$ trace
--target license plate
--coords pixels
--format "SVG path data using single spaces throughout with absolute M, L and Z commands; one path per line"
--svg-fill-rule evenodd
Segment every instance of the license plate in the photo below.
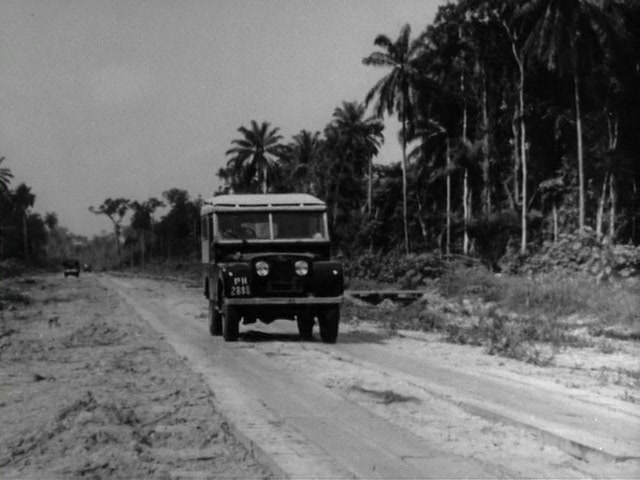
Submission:
M 238 276 L 233 278 L 233 282 L 231 286 L 230 294 L 232 297 L 247 296 L 251 296 L 251 291 L 248 279 L 247 277 Z

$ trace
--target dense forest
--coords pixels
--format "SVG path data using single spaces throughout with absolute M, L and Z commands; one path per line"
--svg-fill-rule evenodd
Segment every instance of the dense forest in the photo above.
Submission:
M 364 101 L 343 102 L 322 132 L 302 131 L 286 143 L 269 121 L 239 128 L 239 137 L 228 152 L 228 164 L 218 173 L 228 192 L 307 191 L 329 202 L 334 236 L 344 252 L 405 250 L 473 253 L 475 244 L 491 242 L 496 233 L 523 254 L 536 248 L 545 240 L 556 240 L 561 232 L 592 229 L 598 237 L 611 242 L 638 243 L 640 144 L 637 139 L 640 123 L 640 6 L 634 1 L 536 0 L 515 2 L 464 0 L 441 7 L 432 25 L 414 35 L 407 24 L 395 38 L 383 34 L 375 38 L 373 51 L 362 63 L 380 69 L 381 79 L 363 94 Z M 381 143 L 398 139 L 402 146 L 403 157 L 396 164 L 374 164 Z M 385 132 L 381 120 L 386 115 L 398 116 L 401 132 Z
M 53 232 L 57 225 L 57 216 L 53 213 L 47 214 L 44 219 L 38 214 L 31 211 L 36 199 L 31 187 L 23 183 L 19 185 L 13 190 L 9 188 L 13 177 L 12 171 L 3 165 L 6 157 L 0 157 L 0 260 L 11 257 L 29 260 L 43 258 L 47 252 L 47 246 L 53 243 Z M 52 235 L 48 235 L 50 231 Z
M 510 251 L 524 257 L 567 233 L 586 232 L 604 244 L 640 244 L 640 191 L 640 2 L 633 0 L 460 0 L 440 7 L 433 23 L 414 33 L 408 25 L 392 35 L 382 34 L 372 39 L 372 50 L 362 61 L 365 67 L 378 69 L 381 78 L 359 99 L 341 102 L 322 131 L 303 130 L 286 140 L 271 120 L 248 120 L 226 152 L 226 165 L 217 172 L 221 185 L 219 192 L 307 192 L 327 201 L 336 249 L 345 255 L 432 252 L 452 254 L 501 256 Z M 110 218 L 114 235 L 73 242 L 96 263 L 143 264 L 147 259 L 197 258 L 199 198 L 190 198 L 187 191 L 175 188 L 142 202 L 110 197 L 90 211 Z M 0 177 L 3 257 L 46 253 L 62 256 L 62 234 L 52 213 L 43 220 L 27 211 L 34 202 L 26 185 L 10 191 L 6 168 Z M 400 142 L 402 158 L 380 160 L 377 155 L 383 142 Z M 384 116 L 398 117 L 400 132 L 385 131 Z M 57 239 L 57 249 L 45 240 Z

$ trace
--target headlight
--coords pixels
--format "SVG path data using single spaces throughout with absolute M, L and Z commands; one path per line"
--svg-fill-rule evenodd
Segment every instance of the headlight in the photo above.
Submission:
M 269 264 L 265 261 L 261 260 L 257 262 L 256 261 L 255 267 L 257 275 L 261 277 L 265 277 L 269 272 Z
M 307 275 L 309 270 L 309 263 L 303 260 L 299 260 L 295 262 L 295 271 L 297 275 L 301 276 L 305 276 Z

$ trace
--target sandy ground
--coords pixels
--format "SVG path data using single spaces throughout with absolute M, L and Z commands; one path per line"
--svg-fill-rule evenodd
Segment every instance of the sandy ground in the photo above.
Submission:
M 376 368 L 377 364 L 362 361 L 348 353 L 354 349 L 327 348 L 318 344 L 290 345 L 276 342 L 264 343 L 261 352 L 277 360 L 293 372 L 304 362 L 306 377 L 326 386 L 383 418 L 437 444 L 442 450 L 454 455 L 476 459 L 486 464 L 501 466 L 512 478 L 640 478 L 640 463 L 585 462 L 575 458 L 546 441 L 535 431 L 495 422 L 469 413 L 455 404 L 441 398 L 405 376 Z M 606 385 L 599 381 L 591 392 L 590 373 L 578 374 L 570 381 L 570 372 L 561 367 L 544 369 L 513 360 L 487 356 L 479 348 L 442 343 L 438 334 L 419 334 L 401 331 L 389 339 L 377 326 L 364 322 L 357 325 L 345 325 L 342 334 L 343 341 L 349 342 L 368 335 L 372 338 L 384 338 L 384 348 L 390 352 L 426 361 L 432 365 L 451 365 L 477 374 L 478 378 L 485 376 L 499 376 L 515 385 L 527 383 L 564 394 L 574 394 L 577 383 L 586 388 L 582 392 L 588 400 L 605 406 L 608 399 L 618 395 L 619 386 L 614 384 Z M 624 361 L 637 363 L 637 359 L 620 353 L 612 358 L 625 357 Z M 599 357 L 588 351 L 582 355 L 596 362 Z M 571 390 L 563 386 L 564 382 L 571 382 Z M 634 396 L 639 393 L 636 386 Z
M 0 478 L 52 477 L 263 478 L 272 476 L 266 467 L 258 464 L 229 432 L 223 417 L 216 410 L 216 397 L 189 367 L 119 296 L 88 275 L 77 279 L 58 276 L 37 276 L 11 285 L 33 298 L 32 304 L 0 313 Z M 366 348 L 367 338 L 392 353 L 519 383 L 586 397 L 591 403 L 623 405 L 635 410 L 640 394 L 638 343 L 607 339 L 589 348 L 564 348 L 555 352 L 552 366 L 542 367 L 486 354 L 483 348 L 442 343 L 440 334 L 392 331 L 368 322 L 346 318 L 338 345 L 330 346 L 317 342 L 299 342 L 290 334 L 261 337 L 261 326 L 242 327 L 245 346 L 292 375 L 300 375 L 303 363 L 305 379 L 326 388 L 379 417 L 439 446 L 444 451 L 501 467 L 510 476 L 521 478 L 640 478 L 638 463 L 588 464 L 544 442 L 536 433 L 476 417 L 402 378 L 356 360 L 341 348 L 341 342 Z M 168 282 L 136 281 L 130 295 L 145 296 L 163 304 L 181 320 L 197 322 L 205 333 L 206 307 L 199 290 Z M 366 307 L 359 316 L 366 318 Z
M 64 279 L 61 274 L 1 282 L 25 293 L 33 299 L 29 306 L 5 304 L 0 316 L 0 478 L 7 478 L 207 478 L 271 478 L 269 469 L 257 463 L 229 432 L 228 425 L 216 410 L 214 395 L 157 334 L 127 308 L 115 293 L 107 290 L 88 276 Z

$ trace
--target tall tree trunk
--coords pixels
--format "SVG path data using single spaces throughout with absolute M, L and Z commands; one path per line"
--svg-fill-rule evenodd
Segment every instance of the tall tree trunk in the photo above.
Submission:
M 266 194 L 268 189 L 267 180 L 267 169 L 266 165 L 264 166 L 263 167 L 262 178 L 262 182 L 261 189 L 263 194 Z
M 120 226 L 116 223 L 114 221 L 114 233 L 116 242 L 118 261 L 118 265 L 119 267 L 122 261 L 120 239 Z
M 464 232 L 463 243 L 463 252 L 466 256 L 469 252 L 469 240 L 468 231 L 469 209 L 469 199 L 468 176 L 468 169 L 465 167 L 463 177 L 463 228 Z
M 345 159 L 341 159 L 340 164 L 340 168 L 338 173 L 338 177 L 336 179 L 336 183 L 334 193 L 334 201 L 332 211 L 333 209 L 332 228 L 335 230 L 337 219 L 338 203 L 340 182 L 342 177 L 344 173 L 344 163 Z
M 598 204 L 598 208 L 596 220 L 596 230 L 597 238 L 601 239 L 603 234 L 604 212 L 605 208 L 607 188 L 609 184 L 610 169 L 608 169 L 605 174 L 603 181 L 601 193 L 600 198 Z
M 577 54 L 575 46 L 572 41 L 573 70 L 574 84 L 574 95 L 576 122 L 577 148 L 579 187 L 579 227 L 581 231 L 585 226 L 585 183 L 584 168 L 583 147 L 582 130 L 579 85 L 579 78 L 577 66 Z
M 616 211 L 617 195 L 616 188 L 615 175 L 612 173 L 609 177 L 610 208 L 609 229 L 609 235 L 611 244 L 614 244 L 616 240 Z
M 141 231 L 139 239 L 140 245 L 140 262 L 141 270 L 145 270 L 145 253 L 146 248 L 145 241 L 145 233 Z
M 516 200 L 516 205 L 520 194 L 520 163 L 521 165 L 519 150 L 520 146 L 519 123 L 520 116 L 518 103 L 515 107 L 512 122 L 513 162 L 513 195 Z
M 514 113 L 514 120 L 518 118 L 519 133 L 516 129 L 514 124 L 513 128 L 514 132 L 514 159 L 515 163 L 514 168 L 514 194 L 516 198 L 518 197 L 517 178 L 518 157 L 517 153 L 518 147 L 518 135 L 520 142 L 520 163 L 522 170 L 521 223 L 521 254 L 526 253 L 527 240 L 527 208 L 528 204 L 527 193 L 527 152 L 526 129 L 524 119 L 525 110 L 524 95 L 525 74 L 522 56 L 517 47 L 517 35 L 513 32 L 505 21 L 501 22 L 509 37 L 511 45 L 512 53 L 518 67 L 518 105 Z
M 403 158 L 402 165 L 403 187 L 403 213 L 404 235 L 404 243 L 405 251 L 408 255 L 410 253 L 410 249 L 408 227 L 407 202 L 407 168 L 406 145 L 406 112 L 402 112 L 402 133 L 403 143 L 402 147 Z M 404 108 L 408 108 L 406 104 Z
M 367 208 L 367 212 L 369 216 L 371 216 L 372 206 L 372 188 L 373 174 L 372 170 L 373 170 L 372 166 L 373 162 L 372 157 L 369 159 L 368 172 L 368 189 Z
M 446 139 L 446 167 L 447 171 L 446 176 L 446 243 L 446 252 L 448 256 L 451 252 L 451 184 L 450 165 L 451 161 L 450 152 L 450 142 L 448 136 Z
M 483 161 L 482 165 L 483 183 L 483 193 L 482 206 L 484 215 L 489 216 L 491 212 L 491 194 L 490 171 L 489 144 L 489 129 L 488 106 L 487 81 L 484 66 L 482 69 L 482 117 L 482 145 Z
M 369 254 L 372 254 L 373 252 L 373 235 L 370 235 L 369 240 Z M 375 213 L 373 217 L 374 220 L 377 220 L 379 215 L 379 208 L 376 208 Z
M 637 236 L 637 220 L 638 214 L 635 208 L 632 214 L 632 222 L 631 241 L 633 244 L 636 240 Z M 634 178 L 632 183 L 633 187 L 633 205 L 635 205 L 637 201 L 638 192 L 638 188 L 636 178 Z
M 518 60 L 519 77 L 518 96 L 519 102 L 518 109 L 520 114 L 519 117 L 520 156 L 522 176 L 521 187 L 522 191 L 521 210 L 521 255 L 526 253 L 528 237 L 527 236 L 527 218 L 528 196 L 527 186 L 528 178 L 527 150 L 526 129 L 524 118 L 525 107 L 524 98 L 524 66 L 518 55 L 516 55 L 514 45 L 514 54 Z
M 468 221 L 470 216 L 468 200 L 469 196 L 468 191 L 468 170 L 465 166 L 463 176 L 463 196 L 462 200 L 463 206 L 463 254 L 467 255 L 469 251 Z M 467 130 L 468 124 L 466 99 L 464 99 L 465 91 L 464 78 L 465 80 L 464 69 L 461 73 L 461 90 L 463 98 L 462 137 L 463 143 L 467 143 Z
M 553 243 L 556 244 L 558 240 L 558 210 L 557 203 L 554 199 L 552 208 L 553 224 Z
M 617 195 L 615 177 L 613 167 L 611 167 L 609 171 L 609 198 L 610 202 L 609 223 L 609 235 L 611 244 L 615 243 L 615 231 L 616 199 Z M 617 149 L 618 135 L 618 128 L 619 124 L 617 115 L 613 115 L 613 119 L 609 116 L 607 111 L 605 109 L 605 115 L 607 119 L 608 134 L 609 140 L 609 151 L 613 152 Z M 604 202 L 602 206 L 604 207 Z
M 522 194 L 521 217 L 521 253 L 525 255 L 526 251 L 528 238 L 527 235 L 527 218 L 528 196 L 527 182 L 528 180 L 528 173 L 526 153 L 527 146 L 525 140 L 525 128 L 524 121 L 522 118 L 521 123 L 521 135 L 522 139 L 521 150 L 521 155 L 522 163 L 521 161 L 522 175 Z
M 27 215 L 26 212 L 23 212 L 22 217 L 23 240 L 23 249 L 24 261 L 28 261 L 29 257 L 28 240 L 27 219 Z
M 418 208 L 418 212 L 417 219 L 419 223 L 425 246 L 428 244 L 428 230 L 425 222 L 423 216 L 423 206 L 419 194 L 416 194 L 416 200 Z

